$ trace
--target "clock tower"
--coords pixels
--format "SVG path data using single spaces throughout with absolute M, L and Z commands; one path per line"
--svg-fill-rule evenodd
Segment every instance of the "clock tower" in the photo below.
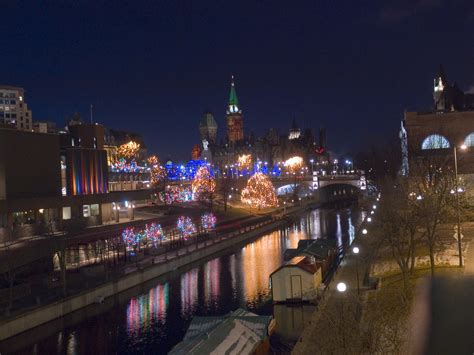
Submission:
M 231 88 L 230 93 L 229 100 L 226 112 L 227 126 L 227 131 L 229 142 L 232 144 L 236 142 L 244 139 L 243 126 L 243 122 L 242 111 L 239 105 L 237 97 L 235 87 L 234 78 L 232 75 Z

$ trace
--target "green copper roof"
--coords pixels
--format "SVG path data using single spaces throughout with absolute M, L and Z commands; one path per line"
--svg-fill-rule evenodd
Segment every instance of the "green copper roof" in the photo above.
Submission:
M 229 105 L 234 105 L 238 106 L 238 99 L 236 93 L 234 81 L 233 75 L 232 77 L 231 88 L 230 92 L 229 101 Z

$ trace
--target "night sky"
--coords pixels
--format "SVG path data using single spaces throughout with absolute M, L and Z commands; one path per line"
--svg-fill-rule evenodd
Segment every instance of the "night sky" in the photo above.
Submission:
M 189 159 L 192 146 L 199 141 L 198 124 L 204 110 L 210 109 L 218 122 L 220 138 L 225 136 L 225 110 L 229 92 L 231 74 L 235 74 L 238 97 L 244 114 L 245 132 L 260 135 L 273 127 L 286 134 L 294 117 L 301 126 L 317 129 L 321 126 L 327 127 L 329 148 L 339 153 L 349 154 L 367 147 L 372 142 L 380 142 L 397 132 L 404 110 L 429 109 L 432 104 L 431 93 L 434 75 L 440 63 L 444 65 L 449 81 L 456 81 L 463 90 L 474 89 L 474 1 L 437 0 L 353 1 L 160 1 L 2 1 L 0 27 L 0 83 L 24 87 L 27 91 L 26 99 L 32 110 L 34 120 L 52 120 L 63 126 L 67 116 L 77 111 L 89 119 L 89 104 L 94 104 L 94 120 L 107 126 L 142 133 L 151 152 L 156 152 L 162 158 Z

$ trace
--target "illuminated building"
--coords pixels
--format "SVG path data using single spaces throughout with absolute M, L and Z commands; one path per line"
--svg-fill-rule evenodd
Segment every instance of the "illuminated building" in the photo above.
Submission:
M 48 231 L 67 231 L 71 228 L 79 230 L 91 225 L 97 226 L 109 221 L 119 221 L 121 216 L 133 219 L 133 207 L 136 201 L 149 199 L 148 190 L 108 192 L 108 173 L 105 150 L 103 148 L 104 131 L 102 126 L 97 124 L 83 124 L 68 127 L 68 131 L 60 134 L 52 134 L 21 131 L 14 128 L 0 128 L 0 242 L 6 239 L 11 240 L 32 235 L 41 235 Z
M 289 133 L 288 139 L 292 140 L 300 138 L 301 134 L 301 130 L 299 128 L 296 123 L 296 120 L 293 120 L 292 127 Z
M 244 139 L 243 120 L 242 111 L 238 101 L 234 82 L 234 78 L 232 75 L 231 87 L 228 105 L 226 113 L 227 125 L 227 132 L 229 144 L 233 144 Z
M 456 84 L 450 85 L 442 66 L 434 79 L 433 94 L 433 110 L 417 112 L 405 111 L 400 132 L 400 137 L 402 145 L 403 163 L 402 170 L 406 175 L 409 171 L 409 165 L 415 159 L 428 155 L 444 155 L 454 163 L 453 148 L 465 145 L 468 151 L 458 153 L 459 174 L 474 174 L 474 157 L 470 150 L 474 149 L 474 94 L 462 92 Z
M 25 100 L 25 92 L 23 88 L 11 86 L 0 86 L 0 124 L 4 124 L 13 126 L 20 130 L 30 131 L 33 129 L 32 118 L 32 113 Z
M 225 139 L 221 139 L 219 143 L 217 137 L 217 123 L 210 112 L 206 112 L 200 121 L 199 130 L 201 141 L 198 149 L 193 150 L 200 155 L 201 159 L 213 164 L 219 172 L 227 171 L 234 167 L 234 175 L 241 174 L 243 170 L 252 171 L 261 168 L 273 169 L 277 163 L 282 162 L 293 156 L 301 156 L 306 161 L 312 160 L 317 164 L 327 160 L 325 129 L 320 129 L 319 141 L 317 143 L 311 129 L 300 129 L 294 119 L 288 134 L 279 134 L 274 128 L 270 128 L 267 134 L 261 137 L 255 137 L 253 133 L 247 136 L 244 135 L 242 109 L 237 97 L 234 77 L 232 77 L 230 93 L 226 111 L 227 134 Z M 239 157 L 249 155 L 252 167 L 245 166 L 245 170 L 239 163 Z

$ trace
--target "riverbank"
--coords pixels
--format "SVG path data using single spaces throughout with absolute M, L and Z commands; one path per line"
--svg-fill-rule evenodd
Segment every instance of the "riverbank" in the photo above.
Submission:
M 284 226 L 288 223 L 286 217 L 301 213 L 308 208 L 309 204 L 304 204 L 287 210 L 285 214 L 267 221 L 243 228 L 221 236 L 188 246 L 175 251 L 172 255 L 152 257 L 127 270 L 127 274 L 117 279 L 102 284 L 98 286 L 63 299 L 28 311 L 4 320 L 0 324 L 0 340 L 4 340 L 45 323 L 64 316 L 148 281 L 176 270 L 182 267 L 226 250 L 242 246 L 263 234 Z

